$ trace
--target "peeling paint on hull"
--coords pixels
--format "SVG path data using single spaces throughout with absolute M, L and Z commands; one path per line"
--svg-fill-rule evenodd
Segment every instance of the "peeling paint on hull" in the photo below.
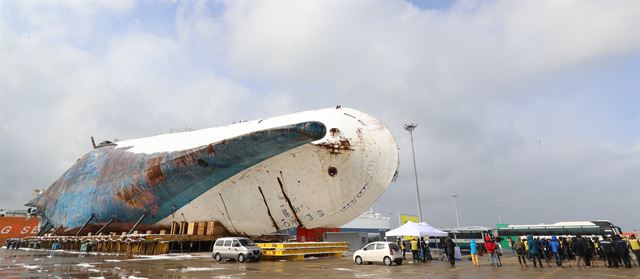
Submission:
M 41 226 L 77 228 L 85 224 L 93 214 L 92 224 L 103 224 L 115 217 L 114 227 L 131 225 L 146 213 L 140 224 L 147 226 L 168 226 L 173 221 L 199 221 L 208 220 L 221 222 L 232 234 L 259 235 L 299 226 L 310 228 L 341 225 L 360 215 L 381 195 L 391 181 L 397 169 L 398 159 L 397 147 L 391 133 L 377 120 L 359 111 L 342 108 L 312 111 L 192 132 L 166 135 L 126 141 L 93 150 L 83 157 L 39 197 L 30 202 L 30 206 L 37 207 L 42 216 Z

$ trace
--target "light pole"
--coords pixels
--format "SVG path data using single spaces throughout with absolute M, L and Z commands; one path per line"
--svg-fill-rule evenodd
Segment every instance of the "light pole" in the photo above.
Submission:
M 456 219 L 457 223 L 457 227 L 460 228 L 460 223 L 458 210 L 457 203 L 457 199 L 458 195 L 456 194 L 452 194 L 451 196 L 453 199 L 455 211 Z
M 413 159 L 414 171 L 416 186 L 416 193 L 418 212 L 418 216 L 419 222 L 423 222 L 422 215 L 422 214 L 419 189 L 418 182 L 417 170 L 416 163 L 414 145 L 413 137 L 412 133 L 413 131 L 417 126 L 417 124 L 413 123 L 407 123 L 409 124 L 404 124 L 404 129 L 408 131 L 410 133 L 412 150 Z
M 499 220 L 499 224 L 503 224 L 503 219 L 501 206 L 496 206 L 497 211 Z

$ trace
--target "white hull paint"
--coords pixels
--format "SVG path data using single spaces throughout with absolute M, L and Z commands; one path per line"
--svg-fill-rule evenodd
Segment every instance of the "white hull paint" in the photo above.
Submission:
M 296 148 L 266 160 L 229 178 L 181 208 L 172 215 L 162 220 L 157 224 L 168 225 L 175 221 L 199 221 L 212 220 L 220 222 L 232 233 L 248 235 L 261 235 L 300 226 L 307 228 L 326 227 L 338 227 L 351 221 L 370 207 L 380 196 L 396 176 L 399 161 L 397 145 L 390 131 L 378 120 L 362 112 L 346 108 L 333 108 L 293 114 L 275 118 L 246 122 L 223 127 L 198 131 L 203 139 L 210 142 L 212 134 L 222 138 L 240 135 L 253 131 L 308 121 L 323 122 L 328 132 L 323 139 Z M 158 147 L 165 151 L 185 148 L 189 146 L 171 146 L 163 138 L 155 139 L 153 148 L 143 148 L 141 143 L 129 143 L 135 152 L 156 152 Z M 196 146 L 201 144 L 200 139 L 182 140 Z M 166 135 L 175 140 L 176 135 Z M 127 146 L 121 142 L 118 146 Z M 335 169 L 333 176 L 330 172 Z

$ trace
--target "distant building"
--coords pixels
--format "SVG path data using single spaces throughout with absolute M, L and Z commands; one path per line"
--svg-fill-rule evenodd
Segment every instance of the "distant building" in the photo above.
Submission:
M 385 232 L 391 229 L 391 218 L 380 213 L 374 213 L 373 210 L 369 210 L 348 223 L 338 228 L 319 228 L 311 229 L 297 228 L 295 231 L 297 241 L 323 241 L 325 233 L 340 232 L 345 232 L 366 233 L 369 239 L 375 240 L 384 238 L 384 232 Z
M 340 231 L 347 232 L 351 231 L 360 232 L 374 233 L 378 234 L 381 232 L 385 232 L 391 229 L 391 218 L 380 213 L 374 213 L 372 209 L 362 214 L 352 221 L 340 227 Z
M 24 237 L 37 235 L 39 231 L 38 222 L 39 224 L 39 218 L 35 216 L 30 216 L 26 210 L 0 210 L 0 246 L 3 246 L 6 239 L 11 238 L 24 238 Z

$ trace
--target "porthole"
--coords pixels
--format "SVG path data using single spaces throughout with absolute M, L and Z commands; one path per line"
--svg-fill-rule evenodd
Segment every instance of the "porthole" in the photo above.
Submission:
M 334 176 L 337 174 L 337 168 L 333 167 L 329 167 L 328 170 L 328 174 L 333 177 Z

